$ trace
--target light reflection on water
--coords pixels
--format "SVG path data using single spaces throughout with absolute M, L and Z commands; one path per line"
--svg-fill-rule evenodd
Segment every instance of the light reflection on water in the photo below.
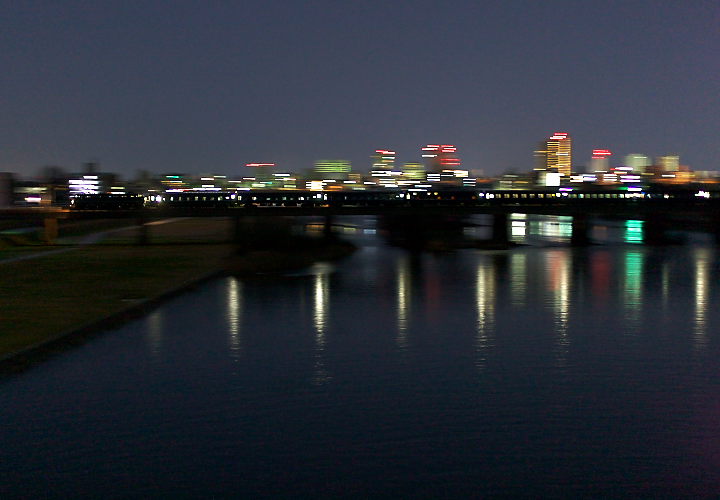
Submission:
M 561 368 L 566 365 L 570 339 L 568 331 L 570 316 L 570 297 L 571 285 L 570 281 L 571 269 L 570 253 L 567 248 L 548 250 L 545 254 L 548 289 L 551 295 L 551 305 L 553 313 L 556 361 L 556 366 Z
M 332 378 L 325 365 L 325 352 L 327 340 L 327 335 L 329 312 L 329 301 L 330 295 L 329 278 L 332 267 L 326 264 L 320 263 L 314 265 L 312 270 L 313 274 L 314 289 L 313 298 L 313 322 L 315 330 L 315 368 L 313 378 L 313 382 L 317 385 L 322 385 L 328 383 Z
M 408 346 L 408 339 L 407 335 L 411 306 L 411 297 L 412 281 L 410 265 L 410 256 L 404 255 L 398 259 L 397 272 L 397 336 L 396 340 L 398 348 L 402 350 L 406 350 Z
M 717 429 L 720 359 L 717 300 L 718 267 L 715 247 L 649 247 L 627 244 L 585 248 L 527 247 L 504 251 L 465 250 L 432 255 L 414 254 L 385 246 L 375 236 L 353 230 L 353 238 L 369 238 L 356 254 L 335 266 L 321 264 L 284 280 L 250 283 L 227 277 L 172 300 L 145 317 L 0 384 L 6 404 L 0 434 L 0 475 L 15 496 L 42 497 L 49 490 L 64 498 L 80 492 L 96 498 L 111 490 L 119 497 L 188 496 L 289 497 L 301 490 L 309 496 L 401 497 L 534 496 L 707 496 L 720 488 Z
M 524 308 L 526 304 L 526 294 L 528 285 L 527 266 L 527 253 L 523 251 L 515 251 L 510 256 L 511 292 L 511 302 L 514 307 L 520 308 Z
M 526 239 L 528 231 L 528 214 L 519 214 L 515 213 L 510 215 L 510 226 L 511 224 L 510 233 L 510 240 L 516 243 L 522 242 Z
M 147 325 L 147 343 L 149 351 L 156 356 L 161 352 L 163 339 L 163 317 L 164 313 L 162 309 L 156 309 L 149 314 L 146 319 Z
M 589 261 L 588 265 L 590 272 L 590 288 L 593 306 L 599 310 L 606 308 L 611 294 L 611 280 L 614 273 L 612 266 L 611 253 L 606 250 L 596 250 L 589 255 Z
M 572 217 L 566 216 L 553 216 L 549 217 L 542 217 L 537 223 L 537 234 L 551 241 L 558 242 L 566 242 L 572 237 Z M 534 232 L 531 225 L 531 233 Z
M 509 240 L 517 244 L 548 245 L 568 244 L 573 236 L 574 226 L 574 216 L 555 216 L 514 213 L 510 213 L 508 219 Z M 585 223 L 580 225 L 580 230 L 588 231 L 587 235 L 591 242 L 602 244 L 619 244 L 642 245 L 645 238 L 645 222 L 641 220 L 606 220 L 592 217 L 589 227 L 585 227 Z M 468 220 L 470 227 L 466 227 L 464 232 L 467 237 L 483 240 L 490 237 L 488 230 L 489 220 L 480 216 L 474 216 Z
M 625 224 L 625 233 L 624 238 L 626 243 L 642 243 L 644 238 L 643 235 L 643 229 L 644 221 L 640 220 L 627 220 Z
M 495 271 L 493 266 L 488 266 L 487 260 L 479 260 L 476 272 L 476 297 L 477 319 L 477 332 L 475 349 L 476 351 L 476 366 L 481 371 L 485 368 L 489 352 L 493 346 L 495 303 Z
M 228 286 L 227 295 L 227 317 L 229 337 L 229 348 L 231 358 L 237 361 L 241 355 L 242 347 L 241 330 L 243 301 L 242 303 L 242 283 L 236 278 L 231 277 L 227 281 Z
M 632 335 L 636 334 L 640 327 L 642 307 L 643 307 L 643 280 L 644 276 L 643 272 L 645 255 L 642 251 L 628 250 L 625 254 L 625 262 L 623 287 L 623 304 L 624 308 L 623 317 L 626 322 L 626 329 L 628 334 Z
M 708 342 L 707 333 L 707 312 L 710 287 L 709 274 L 712 254 L 708 248 L 696 248 L 694 254 L 695 260 L 694 279 L 694 285 L 695 311 L 693 325 L 693 336 L 694 346 L 696 350 L 702 350 L 706 347 Z
M 549 243 L 565 243 L 569 241 L 572 235 L 572 217 L 566 216 L 541 216 L 518 213 L 514 213 L 509 216 L 510 228 L 510 240 L 516 243 L 544 242 Z
M 670 262 L 663 262 L 661 267 L 661 271 L 662 303 L 663 309 L 666 309 L 668 304 L 669 291 L 670 287 Z

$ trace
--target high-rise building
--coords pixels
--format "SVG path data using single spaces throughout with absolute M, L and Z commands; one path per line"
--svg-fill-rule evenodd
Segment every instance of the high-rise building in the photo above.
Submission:
M 372 168 L 371 170 L 393 170 L 396 156 L 396 152 L 391 150 L 383 149 L 378 149 L 371 157 L 373 161 Z
M 169 173 L 161 176 L 160 182 L 165 190 L 181 190 L 185 189 L 189 187 L 187 180 L 187 175 L 180 173 Z
M 255 184 L 264 184 L 269 185 L 273 180 L 271 169 L 275 167 L 275 163 L 256 163 L 247 163 L 245 166 L 253 170 L 255 179 Z M 254 187 L 260 187 L 259 185 Z
M 349 161 L 343 160 L 320 160 L 315 163 L 314 169 L 314 176 L 319 180 L 347 180 L 348 176 L 351 171 L 351 165 Z
M 421 181 L 425 180 L 426 170 L 424 165 L 420 163 L 405 163 L 402 168 L 403 176 L 407 179 L 412 180 Z
M 644 173 L 646 168 L 652 164 L 649 157 L 645 155 L 637 153 L 633 153 L 625 156 L 624 165 L 631 168 L 634 173 Z
M 680 164 L 678 155 L 666 155 L 664 156 L 660 156 L 656 158 L 656 164 L 659 168 L 661 172 L 678 172 Z
M 422 148 L 422 157 L 427 159 L 428 165 L 428 170 L 438 172 L 444 170 L 454 170 L 460 168 L 461 162 L 457 155 L 457 148 L 453 145 L 428 144 L 428 145 Z
M 564 132 L 557 132 L 546 140 L 541 142 L 538 149 L 535 153 L 537 163 L 536 170 L 555 171 L 568 178 L 571 174 L 572 150 L 572 141 L 568 133 Z
M 400 172 L 393 173 L 396 155 L 395 151 L 384 149 L 377 149 L 372 157 L 373 162 L 371 170 L 371 176 L 388 180 Z
M 594 149 L 592 155 L 589 172 L 605 172 L 609 170 L 609 158 L 612 154 L 611 150 L 603 149 Z
M 94 172 L 91 174 L 82 173 L 70 175 L 68 181 L 68 195 L 91 194 L 98 194 L 112 191 L 112 187 L 116 184 L 117 175 L 112 173 Z

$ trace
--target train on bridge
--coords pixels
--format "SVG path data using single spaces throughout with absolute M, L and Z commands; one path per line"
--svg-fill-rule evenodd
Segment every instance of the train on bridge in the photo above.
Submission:
M 200 191 L 169 192 L 161 194 L 80 194 L 71 199 L 70 208 L 78 210 L 129 210 L 145 208 L 210 208 L 215 209 L 253 207 L 387 207 L 529 205 L 545 205 L 554 204 L 571 205 L 651 202 L 666 201 L 694 204 L 720 201 L 720 191 L 709 191 L 694 189 L 622 188 L 583 190 L 571 188 L 524 190 L 433 189 L 426 190 L 410 189 L 339 191 L 318 192 L 303 190 Z

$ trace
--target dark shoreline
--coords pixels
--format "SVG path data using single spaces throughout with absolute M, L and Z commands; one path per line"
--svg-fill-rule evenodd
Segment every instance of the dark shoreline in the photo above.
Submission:
M 228 258 L 223 267 L 149 298 L 140 300 L 118 311 L 96 320 L 91 321 L 0 357 L 0 376 L 19 373 L 72 348 L 82 345 L 107 330 L 119 327 L 133 320 L 144 316 L 168 300 L 187 292 L 211 280 L 225 276 L 235 276 L 241 279 L 261 279 L 269 277 L 282 277 L 284 273 L 295 271 L 309 266 L 317 262 L 337 260 L 352 253 L 357 248 L 350 243 L 339 240 L 318 240 L 317 244 L 300 247 L 297 252 L 291 253 L 286 249 L 278 251 L 264 250 L 251 250 L 238 253 Z
M 119 327 L 131 321 L 147 314 L 167 300 L 189 291 L 206 282 L 226 274 L 224 270 L 217 270 L 150 298 L 141 300 L 121 310 L 99 319 L 91 321 L 73 329 L 59 333 L 49 338 L 6 355 L 0 358 L 0 376 L 19 373 L 60 353 L 83 344 L 107 330 Z

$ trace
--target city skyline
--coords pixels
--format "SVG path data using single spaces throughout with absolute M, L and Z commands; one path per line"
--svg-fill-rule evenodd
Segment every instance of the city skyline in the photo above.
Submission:
M 86 161 L 98 160 L 106 170 L 132 177 L 137 170 L 234 173 L 248 162 L 274 162 L 283 170 L 300 171 L 322 158 L 345 158 L 358 170 L 369 170 L 376 148 L 393 148 L 397 165 L 419 161 L 418 149 L 428 141 L 456 145 L 464 169 L 482 169 L 489 175 L 532 169 L 535 145 L 558 129 L 572 134 L 574 165 L 588 165 L 594 148 L 609 148 L 615 161 L 634 152 L 653 157 L 679 153 L 682 163 L 700 171 L 720 169 L 720 147 L 716 138 L 720 113 L 717 84 L 711 76 L 718 73 L 720 5 L 710 2 L 608 2 L 599 6 L 574 2 L 454 2 L 442 5 L 426 1 L 390 6 L 375 2 L 351 6 L 321 1 L 305 7 L 291 2 L 248 2 L 239 7 L 178 1 L 171 8 L 156 2 L 140 5 L 110 2 L 90 8 L 77 2 L 8 4 L 1 25 L 0 58 L 6 71 L 0 82 L 5 109 L 0 119 L 0 170 L 31 176 L 43 165 L 59 165 L 73 171 Z
M 642 172 L 645 166 L 657 166 L 664 170 L 678 170 L 678 168 L 688 168 L 692 171 L 720 172 L 720 169 L 714 170 L 695 168 L 684 161 L 684 156 L 673 151 L 667 154 L 622 153 L 618 154 L 608 149 L 594 149 L 587 154 L 574 152 L 571 144 L 573 139 L 568 132 L 555 132 L 550 137 L 543 140 L 532 151 L 526 166 L 522 168 L 513 168 L 502 171 L 491 172 L 466 165 L 460 150 L 455 145 L 443 144 L 429 144 L 418 148 L 416 156 L 412 158 L 399 158 L 394 150 L 376 149 L 367 158 L 365 163 L 357 164 L 345 158 L 320 158 L 296 169 L 289 169 L 274 162 L 252 162 L 242 163 L 231 169 L 223 171 L 207 166 L 204 170 L 184 171 L 158 168 L 151 170 L 137 169 L 133 171 L 122 168 L 116 171 L 110 170 L 97 158 L 74 165 L 49 164 L 19 172 L 7 171 L 22 178 L 43 177 L 47 172 L 59 169 L 67 174 L 85 172 L 90 164 L 94 170 L 111 171 L 126 179 L 130 179 L 146 173 L 153 175 L 162 175 L 172 173 L 181 173 L 190 175 L 219 174 L 234 176 L 253 176 L 260 167 L 269 173 L 274 172 L 287 172 L 300 173 L 316 170 L 318 164 L 329 162 L 346 164 L 354 172 L 370 175 L 378 168 L 399 171 L 419 165 L 430 171 L 459 168 L 477 175 L 495 178 L 509 173 L 516 174 L 525 174 L 541 170 L 558 171 L 564 176 L 627 166 Z M 565 149 L 568 161 L 564 161 L 561 169 L 557 164 L 557 149 L 562 142 L 567 142 Z M 669 160 L 677 163 L 674 168 L 670 168 L 664 163 Z M 440 156 L 447 156 L 448 152 L 452 155 L 444 160 L 439 160 Z M 641 167 L 637 162 L 639 158 L 645 159 Z M 598 163 L 598 154 L 603 161 Z M 575 162 L 576 156 L 581 157 Z M 549 153 L 548 148 L 554 151 Z

